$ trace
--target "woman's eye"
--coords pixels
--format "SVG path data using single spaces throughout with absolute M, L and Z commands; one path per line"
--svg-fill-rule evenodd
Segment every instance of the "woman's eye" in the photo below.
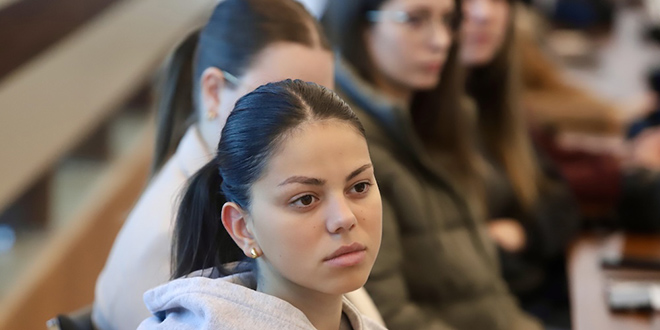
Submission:
M 406 22 L 410 25 L 414 27 L 419 27 L 424 26 L 428 18 L 428 15 L 420 14 L 408 14 L 406 18 Z
M 360 182 L 353 186 L 353 187 L 351 190 L 359 194 L 361 194 L 366 193 L 371 185 L 369 182 Z
M 305 195 L 298 198 L 291 203 L 293 205 L 297 207 L 307 207 L 313 204 L 317 198 L 315 196 L 311 195 Z
M 311 195 L 307 195 L 300 198 L 300 202 L 301 204 L 306 206 L 311 204 L 313 201 L 313 197 Z

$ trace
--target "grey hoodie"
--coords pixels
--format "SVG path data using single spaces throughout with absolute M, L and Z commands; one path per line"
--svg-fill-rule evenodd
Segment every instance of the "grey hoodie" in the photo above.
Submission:
M 287 302 L 276 297 L 256 291 L 256 282 L 253 272 L 246 271 L 220 278 L 214 278 L 217 273 L 177 279 L 148 291 L 144 295 L 145 304 L 154 316 L 142 322 L 138 329 L 224 329 L 229 330 L 296 329 L 315 329 L 304 313 Z M 344 297 L 343 302 L 343 315 L 341 329 L 366 330 L 379 330 L 384 328 L 364 316 Z

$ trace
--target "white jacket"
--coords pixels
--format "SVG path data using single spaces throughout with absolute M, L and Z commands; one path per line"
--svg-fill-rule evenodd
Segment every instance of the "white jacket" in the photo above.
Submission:
M 185 134 L 173 156 L 153 179 L 128 217 L 116 239 L 105 266 L 96 283 L 95 298 L 92 317 L 95 324 L 101 330 L 135 329 L 142 321 L 151 315 L 145 306 L 143 300 L 143 294 L 148 290 L 167 282 L 170 276 L 171 244 L 173 225 L 178 206 L 176 202 L 188 179 L 205 164 L 212 159 L 213 154 L 206 145 L 194 124 Z M 382 319 L 375 306 L 364 289 L 360 289 L 346 295 L 365 314 L 382 324 Z
M 176 201 L 189 178 L 206 163 L 212 159 L 213 155 L 203 140 L 197 128 L 193 126 L 186 132 L 173 156 L 149 184 L 125 222 L 115 241 L 105 266 L 97 281 L 93 314 L 93 319 L 98 328 L 105 330 L 124 329 L 135 329 L 143 320 L 151 315 L 143 303 L 143 295 L 147 290 L 167 282 L 170 276 L 170 256 L 173 225 L 178 205 Z
M 256 281 L 252 272 L 245 271 L 219 278 L 217 272 L 209 277 L 199 276 L 178 279 L 149 291 L 144 296 L 145 303 L 154 315 L 142 323 L 138 329 L 175 329 L 260 330 L 264 329 L 279 330 L 296 330 L 315 329 L 304 313 L 286 301 L 273 296 L 256 291 Z M 360 314 L 354 305 L 344 298 L 342 311 L 343 315 L 341 329 L 364 330 L 377 330 L 386 329 Z

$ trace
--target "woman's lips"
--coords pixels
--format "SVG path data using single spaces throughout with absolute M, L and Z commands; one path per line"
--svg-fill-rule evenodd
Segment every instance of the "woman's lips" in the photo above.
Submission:
M 473 44 L 481 45 L 488 44 L 490 43 L 492 39 L 491 35 L 490 35 L 486 33 L 476 33 L 466 38 L 466 42 Z
M 356 242 L 349 245 L 342 246 L 324 259 L 324 262 L 330 265 L 338 267 L 348 267 L 356 265 L 360 263 L 365 259 L 366 255 L 366 247 L 363 245 Z
M 424 65 L 424 69 L 431 72 L 435 73 L 439 72 L 442 68 L 442 63 L 430 63 L 432 64 L 428 64 Z

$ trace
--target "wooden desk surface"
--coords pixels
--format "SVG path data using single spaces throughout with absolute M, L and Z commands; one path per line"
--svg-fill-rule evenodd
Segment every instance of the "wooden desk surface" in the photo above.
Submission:
M 615 234 L 608 236 L 586 235 L 575 242 L 570 251 L 569 259 L 568 272 L 570 287 L 572 322 L 574 330 L 615 330 L 660 329 L 660 313 L 612 313 L 609 309 L 606 299 L 606 281 L 614 279 L 631 279 L 646 280 L 651 279 L 660 280 L 660 271 L 618 270 L 603 270 L 600 265 L 602 253 L 620 253 L 623 249 L 628 254 L 643 255 L 660 247 L 660 235 L 650 236 L 625 236 L 621 234 Z

